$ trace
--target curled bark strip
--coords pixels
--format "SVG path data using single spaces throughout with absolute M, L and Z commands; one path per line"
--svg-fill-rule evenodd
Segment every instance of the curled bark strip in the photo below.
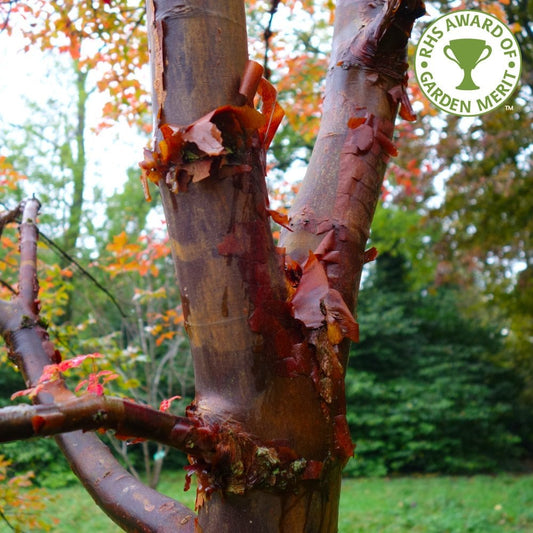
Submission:
M 361 24 L 359 31 L 355 36 L 340 52 L 336 64 L 346 69 L 356 66 L 366 68 L 389 77 L 403 81 L 406 68 L 406 48 L 414 21 L 425 13 L 425 7 L 423 2 L 419 0 L 386 0 L 381 2 L 369 3 L 360 13 Z
M 304 323 L 308 329 L 317 329 L 327 325 L 331 345 L 338 345 L 346 337 L 356 342 L 358 341 L 358 326 L 340 294 L 337 290 L 330 288 L 326 270 L 316 255 L 310 252 L 309 257 L 304 265 L 300 281 L 291 301 L 292 312 L 294 317 Z M 326 234 L 324 247 L 328 245 L 327 242 L 333 233 Z
M 249 150 L 254 142 L 254 135 L 258 136 L 265 154 L 284 115 L 283 111 L 277 100 L 277 93 L 273 86 L 262 77 L 262 66 L 252 61 L 248 61 L 239 91 L 247 103 L 242 106 L 225 105 L 214 110 L 187 126 L 165 123 L 160 126 L 160 134 L 162 138 L 154 151 L 144 149 L 144 159 L 139 164 L 142 172 L 141 181 L 146 200 L 151 201 L 148 185 L 149 180 L 158 185 L 163 179 L 172 192 L 185 192 L 190 182 L 197 182 L 207 178 L 214 172 L 227 177 L 243 172 L 239 163 L 239 154 Z M 261 112 L 253 108 L 253 101 L 256 91 L 261 99 Z
M 241 84 L 238 92 L 245 97 L 248 105 L 252 106 L 254 98 L 262 78 L 264 69 L 259 63 L 249 60 L 246 65 Z
M 273 85 L 269 81 L 262 77 L 258 89 L 258 93 L 262 100 L 262 112 L 266 119 L 266 123 L 264 127 L 259 130 L 260 136 L 264 150 L 268 150 L 275 133 L 284 115 L 284 111 L 277 101 L 277 92 Z
M 148 181 L 158 184 L 164 179 L 172 192 L 185 192 L 190 181 L 197 182 L 210 176 L 212 171 L 221 172 L 223 168 L 227 176 L 243 173 L 236 154 L 251 146 L 254 133 L 265 127 L 266 120 L 262 114 L 246 104 L 245 106 L 223 106 L 209 113 L 190 125 L 186 126 L 163 124 L 160 130 L 162 139 L 154 151 L 144 149 L 144 160 L 139 163 L 142 173 L 141 179 L 147 200 L 149 200 Z

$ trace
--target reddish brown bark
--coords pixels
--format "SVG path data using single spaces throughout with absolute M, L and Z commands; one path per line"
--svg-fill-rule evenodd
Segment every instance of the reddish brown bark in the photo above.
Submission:
M 364 258 L 365 246 L 387 159 L 396 152 L 391 140 L 399 99 L 407 103 L 404 92 L 406 42 L 412 23 L 421 10 L 420 3 L 394 2 L 368 5 L 362 2 L 339 2 L 323 125 L 306 181 L 291 212 L 293 233 L 286 233 L 282 243 L 296 264 L 285 257 L 285 250 L 276 250 L 271 235 L 264 177 L 264 148 L 260 134 L 240 121 L 250 100 L 249 89 L 238 91 L 247 58 L 242 1 L 204 2 L 191 7 L 165 1 L 150 1 L 156 137 L 156 149 L 144 159 L 145 176 L 159 182 L 195 365 L 196 397 L 188 416 L 234 437 L 225 441 L 214 458 L 192 461 L 199 474 L 199 526 L 205 531 L 233 531 L 253 528 L 262 531 L 336 531 L 341 469 L 353 450 L 346 421 L 343 378 L 349 338 L 357 338 L 357 327 L 351 315 Z M 244 454 L 238 439 L 242 431 L 252 436 L 279 456 L 288 455 L 302 466 L 288 491 L 274 475 L 269 490 L 240 471 L 256 471 L 257 456 Z M 205 65 L 224 65 L 222 70 L 206 72 Z M 198 159 L 192 164 L 185 154 L 192 149 Z M 201 127 L 210 139 L 194 134 Z M 197 39 L 200 23 L 206 39 Z M 245 106 L 230 111 L 225 106 Z
M 363 263 L 376 255 L 365 247 L 387 160 L 397 152 L 392 139 L 396 112 L 409 119 L 412 114 L 405 93 L 406 45 L 413 21 L 424 12 L 420 0 L 391 0 L 387 2 L 338 1 L 332 57 L 327 82 L 323 121 L 308 172 L 287 221 L 269 210 L 265 181 L 265 153 L 280 115 L 271 86 L 259 79 L 260 67 L 247 62 L 245 19 L 242 0 L 185 2 L 174 0 L 147 0 L 152 67 L 155 143 L 141 164 L 146 189 L 150 180 L 158 185 L 163 203 L 195 368 L 196 397 L 185 418 L 162 416 L 144 426 L 126 413 L 131 406 L 112 400 L 77 401 L 90 409 L 68 403 L 73 398 L 60 383 L 38 395 L 40 404 L 60 403 L 54 408 L 37 408 L 20 427 L 23 434 L 57 431 L 63 417 L 85 416 L 85 428 L 98 426 L 91 413 L 107 414 L 109 426 L 136 436 L 151 437 L 182 449 L 194 444 L 189 471 L 198 475 L 196 531 L 313 532 L 336 532 L 342 467 L 354 451 L 345 414 L 344 378 L 349 342 L 358 338 L 358 328 L 351 312 L 355 307 Z M 127 531 L 191 531 L 193 524 L 191 511 L 135 482 L 123 472 L 96 437 L 76 432 L 57 437 L 73 468 L 100 506 Z M 0 325 L 16 362 L 30 386 L 37 382 L 44 366 L 58 357 L 38 322 L 34 223 L 22 223 L 21 252 L 20 294 L 13 303 L 0 306 Z M 275 247 L 270 228 L 271 217 L 292 229 L 282 234 L 282 248 Z M 262 114 L 251 107 L 256 89 L 263 98 Z M 65 428 L 79 427 L 71 419 Z

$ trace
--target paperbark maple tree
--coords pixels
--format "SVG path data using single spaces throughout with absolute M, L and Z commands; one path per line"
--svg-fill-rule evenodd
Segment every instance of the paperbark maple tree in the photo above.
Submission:
M 321 127 L 306 177 L 287 219 L 269 209 L 265 180 L 265 153 L 281 115 L 273 87 L 261 77 L 262 67 L 248 60 L 244 3 L 240 0 L 186 3 L 173 0 L 148 0 L 147 5 L 152 72 L 155 145 L 141 163 L 147 195 L 150 181 L 157 184 L 162 198 L 194 362 L 196 398 L 181 418 L 121 399 L 95 395 L 73 396 L 59 378 L 49 382 L 36 393 L 37 405 L 8 408 L 1 411 L 0 425 L 3 441 L 54 434 L 74 470 L 98 504 L 117 524 L 129 531 L 281 531 L 336 532 L 342 467 L 354 451 L 345 415 L 344 376 L 350 340 L 357 340 L 358 326 L 353 316 L 363 264 L 376 255 L 365 248 L 387 161 L 398 151 L 392 139 L 397 110 L 405 120 L 414 118 L 406 94 L 406 48 L 413 21 L 425 12 L 421 0 L 337 1 L 332 55 L 328 75 Z M 60 357 L 39 320 L 38 283 L 35 273 L 38 201 L 29 199 L 21 208 L 19 294 L 11 301 L 0 304 L 0 326 L 14 362 L 22 371 L 29 386 L 36 386 L 46 364 L 59 364 Z M 198 476 L 197 515 L 182 505 L 149 489 L 126 473 L 95 435 L 76 430 L 115 429 L 121 436 L 147 438 L 181 449 L 190 456 L 189 472 Z M 277 247 L 271 234 L 271 218 L 286 226 Z M 256 91 L 262 103 L 260 112 L 253 107 Z M 20 213 L 5 215 L 10 221 Z

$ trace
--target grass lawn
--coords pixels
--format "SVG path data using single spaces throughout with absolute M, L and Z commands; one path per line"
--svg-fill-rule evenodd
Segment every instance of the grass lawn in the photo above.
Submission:
M 533 476 L 521 476 L 501 475 L 497 476 L 451 477 L 415 477 L 407 478 L 346 480 L 342 491 L 339 529 L 340 533 L 374 532 L 447 533 L 533 532 Z
M 345 480 L 343 486 L 339 527 L 339 533 L 376 532 L 486 533 L 497 532 L 533 532 L 533 475 L 521 476 L 502 475 L 498 476 L 381 478 Z M 76 485 L 65 489 L 50 491 L 54 498 L 48 505 L 46 516 L 59 518 L 60 522 L 51 529 L 55 533 L 117 533 L 121 531 L 100 511 L 80 486 Z M 182 494 L 183 474 L 166 473 L 159 490 L 190 505 L 194 505 L 194 490 Z M 0 522 L 0 532 L 4 530 Z

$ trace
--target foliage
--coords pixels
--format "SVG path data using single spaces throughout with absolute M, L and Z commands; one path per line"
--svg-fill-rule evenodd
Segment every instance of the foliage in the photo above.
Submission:
M 492 359 L 498 352 L 502 343 L 501 335 L 463 316 L 460 308 L 461 296 L 452 285 L 430 290 L 409 290 L 405 258 L 399 253 L 386 252 L 379 255 L 374 269 L 360 294 L 360 343 L 353 347 L 347 379 L 347 391 L 349 419 L 353 437 L 357 443 L 356 458 L 348 467 L 348 472 L 359 475 L 383 475 L 393 472 L 421 472 L 466 473 L 497 470 L 511 466 L 520 454 L 520 438 L 514 426 L 517 415 L 515 408 L 522 385 L 515 374 L 495 364 Z
M 442 168 L 450 169 L 446 184 L 445 198 L 441 206 L 430 211 L 428 216 L 435 220 L 441 220 L 445 230 L 437 249 L 441 282 L 453 279 L 467 289 L 473 285 L 483 294 L 478 312 L 485 320 L 498 319 L 507 332 L 508 347 L 501 355 L 502 362 L 515 368 L 526 382 L 525 399 L 531 402 L 533 381 L 533 362 L 531 355 L 533 288 L 530 281 L 533 261 L 532 223 L 530 214 L 532 209 L 530 192 L 533 181 L 531 157 L 533 138 L 530 127 L 533 109 L 530 104 L 517 98 L 516 110 L 512 113 L 499 109 L 485 115 L 469 124 L 458 125 L 456 134 L 439 142 L 438 155 L 442 161 Z M 448 123 L 458 122 L 448 118 Z
M 149 131 L 150 127 L 145 124 L 148 98 L 146 90 L 139 81 L 141 68 L 148 62 L 146 33 L 143 28 L 145 11 L 143 2 L 131 2 L 127 0 L 81 0 L 40 0 L 33 2 L 10 2 L 8 6 L 2 6 L 2 10 L 10 10 L 5 16 L 5 27 L 10 34 L 15 28 L 26 39 L 26 47 L 36 46 L 43 50 L 53 50 L 69 55 L 76 65 L 76 70 L 85 75 L 94 71 L 98 89 L 106 94 L 109 98 L 103 110 L 107 118 L 101 123 L 101 127 L 108 126 L 121 115 L 130 122 L 142 125 Z
M 0 445 L 0 452 L 10 463 L 9 471 L 11 475 L 16 475 L 31 471 L 39 473 L 32 480 L 36 486 L 53 488 L 61 487 L 71 483 L 76 479 L 54 441 L 50 439 L 37 439 L 29 442 L 13 442 Z M 20 375 L 8 362 L 6 356 L 2 355 L 0 359 L 0 390 L 12 392 L 22 389 L 25 385 Z M 0 398 L 0 407 L 10 404 L 7 396 Z
M 43 512 L 47 506 L 47 501 L 50 497 L 43 489 L 30 488 L 32 484 L 33 472 L 12 476 L 8 474 L 10 462 L 0 455 L 0 528 L 6 527 L 13 531 L 21 533 L 34 531 L 38 532 L 51 531 L 53 522 L 57 523 L 57 519 L 49 518 L 43 518 Z

